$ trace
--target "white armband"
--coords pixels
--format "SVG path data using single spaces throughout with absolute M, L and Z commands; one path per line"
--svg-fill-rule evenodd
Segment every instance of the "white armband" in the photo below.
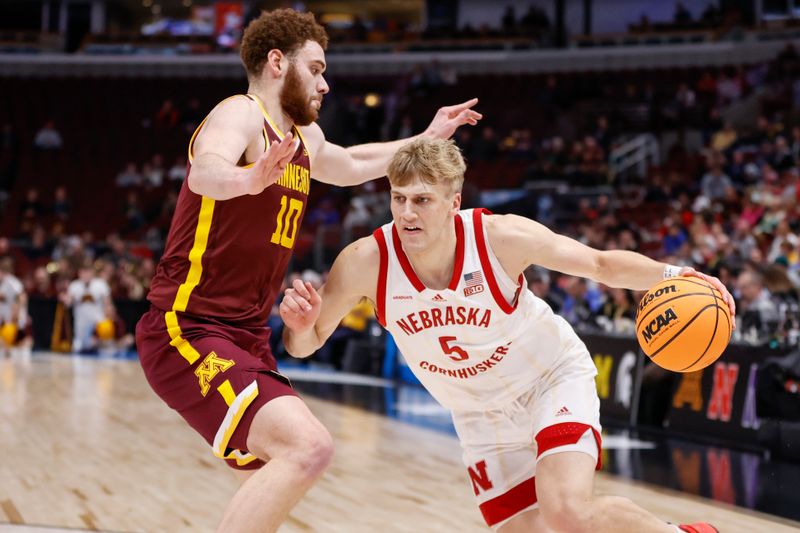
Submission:
M 664 279 L 666 279 L 679 276 L 682 267 L 669 264 L 665 266 L 663 275 Z

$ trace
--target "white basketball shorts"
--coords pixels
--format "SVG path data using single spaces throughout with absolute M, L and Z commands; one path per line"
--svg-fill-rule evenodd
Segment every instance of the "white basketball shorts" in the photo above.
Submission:
M 536 464 L 538 460 L 552 454 L 569 451 L 583 452 L 594 458 L 600 470 L 601 428 L 599 418 L 599 400 L 596 392 L 594 367 L 582 367 L 567 374 L 561 373 L 562 378 L 542 380 L 530 390 L 503 408 L 485 411 L 453 411 L 453 420 L 463 451 L 463 457 L 478 504 L 486 522 L 491 528 L 496 529 L 521 512 L 538 507 L 535 485 Z

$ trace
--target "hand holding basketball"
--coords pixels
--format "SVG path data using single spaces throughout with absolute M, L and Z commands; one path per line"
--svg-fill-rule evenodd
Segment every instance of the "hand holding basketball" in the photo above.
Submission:
M 637 339 L 643 351 L 653 362 L 666 369 L 678 372 L 692 372 L 702 369 L 716 361 L 726 348 L 734 328 L 735 306 L 731 295 L 717 278 L 707 276 L 687 267 L 682 270 L 680 276 L 666 279 L 649 289 L 639 304 L 636 320 Z
M 733 297 L 722 282 L 717 278 L 697 271 L 691 267 L 683 267 L 680 272 L 680 276 L 692 277 L 696 277 L 701 279 L 712 285 L 722 296 L 724 302 L 728 305 L 732 319 L 732 326 L 734 330 L 736 329 L 735 320 L 735 313 L 736 309 L 735 305 L 735 301 Z

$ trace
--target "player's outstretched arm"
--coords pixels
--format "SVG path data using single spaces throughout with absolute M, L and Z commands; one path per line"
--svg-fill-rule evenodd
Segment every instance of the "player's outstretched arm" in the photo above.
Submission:
M 363 297 L 371 298 L 374 302 L 378 276 L 379 256 L 377 245 L 372 237 L 366 237 L 351 244 L 342 251 L 334 262 L 325 285 L 320 289 L 319 294 L 309 285 L 297 280 L 292 287 L 288 288 L 278 309 L 285 324 L 283 339 L 287 351 L 294 357 L 306 357 L 312 354 L 323 345 L 346 315 L 354 308 Z
M 692 276 L 702 278 L 717 288 L 730 308 L 731 314 L 735 315 L 735 303 L 725 286 L 717 278 L 700 273 L 689 267 L 670 273 L 671 266 L 654 260 L 638 253 L 622 250 L 601 251 L 587 246 L 574 239 L 555 233 L 546 227 L 532 220 L 514 215 L 491 215 L 487 221 L 487 229 L 491 245 L 509 275 L 516 276 L 531 264 L 539 265 L 554 271 L 591 279 L 612 287 L 640 290 L 648 289 L 664 278 L 666 274 Z
M 389 162 L 398 149 L 418 136 L 425 136 L 446 139 L 451 137 L 457 128 L 466 124 L 475 125 L 483 116 L 472 108 L 479 102 L 476 97 L 460 104 L 440 108 L 426 130 L 417 136 L 390 142 L 364 144 L 346 148 L 327 142 L 321 129 L 315 124 L 301 129 L 312 150 L 312 177 L 317 180 L 341 186 L 355 185 L 384 176 Z
M 220 103 L 211 113 L 200 130 L 194 144 L 194 154 L 188 180 L 188 186 L 195 193 L 217 200 L 224 200 L 248 194 L 258 194 L 279 179 L 296 148 L 295 140 L 290 133 L 279 143 L 273 143 L 250 168 L 238 168 L 237 164 L 251 143 L 262 141 L 263 115 L 255 102 L 243 97 L 234 97 Z

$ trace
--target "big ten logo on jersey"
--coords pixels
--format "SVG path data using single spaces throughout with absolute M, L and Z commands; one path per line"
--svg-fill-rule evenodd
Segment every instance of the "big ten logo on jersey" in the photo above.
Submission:
M 475 271 L 464 275 L 465 286 L 464 287 L 464 293 L 467 297 L 484 291 L 483 279 L 481 271 Z
M 477 496 L 482 492 L 488 491 L 493 488 L 493 484 L 487 472 L 487 466 L 485 461 L 481 460 L 472 466 L 468 467 L 468 472 L 473 488 L 475 496 Z
M 294 245 L 299 226 L 299 222 L 304 206 L 304 201 L 282 195 L 280 209 L 277 216 L 276 228 L 271 237 L 270 242 L 273 244 L 277 244 L 285 248 L 292 249 Z

